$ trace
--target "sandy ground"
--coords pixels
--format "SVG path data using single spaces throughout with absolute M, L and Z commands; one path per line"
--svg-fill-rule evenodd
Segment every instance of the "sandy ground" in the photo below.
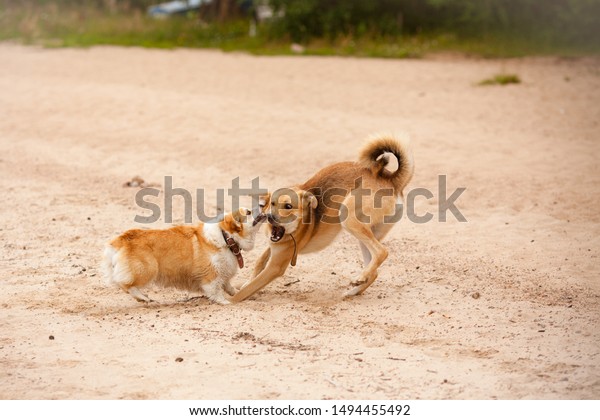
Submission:
M 208 398 L 493 399 L 600 398 L 600 106 L 600 65 L 592 59 L 469 60 L 449 57 L 405 61 L 340 58 L 255 57 L 207 51 L 167 51 L 113 48 L 47 50 L 0 44 L 0 182 L 3 194 L 0 215 L 1 261 L 0 364 L 0 398 L 103 399 Z M 344 301 L 341 296 L 362 269 L 356 241 L 344 234 L 328 251 L 299 257 L 298 265 L 251 300 L 225 308 L 201 298 L 189 301 L 185 292 L 153 289 L 148 293 L 161 303 L 144 306 L 119 290 L 104 287 L 98 268 L 104 243 L 115 234 L 135 226 L 134 215 L 146 214 L 134 204 L 135 189 L 121 186 L 134 175 L 164 185 L 164 176 L 172 174 L 175 187 L 207 189 L 207 211 L 216 211 L 216 188 L 228 188 L 238 175 L 244 187 L 257 175 L 269 189 L 301 182 L 328 162 L 354 159 L 364 137 L 372 131 L 404 130 L 411 134 L 417 170 L 409 189 L 429 188 L 436 197 L 416 200 L 417 214 L 432 212 L 435 220 L 421 225 L 404 218 L 384 241 L 391 253 L 375 284 L 362 296 Z M 458 186 L 467 188 L 456 204 L 469 222 L 438 222 L 438 174 L 447 174 L 449 196 Z M 524 83 L 505 87 L 479 87 L 475 83 L 502 71 L 518 73 Z M 250 268 L 267 241 L 261 236 L 256 249 L 245 257 Z M 175 201 L 175 222 L 183 222 L 183 201 Z M 233 281 L 239 287 L 251 274 L 247 267 Z

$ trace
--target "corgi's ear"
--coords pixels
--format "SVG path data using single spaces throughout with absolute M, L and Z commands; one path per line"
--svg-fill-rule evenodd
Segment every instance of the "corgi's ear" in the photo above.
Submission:
M 232 216 L 234 221 L 239 224 L 244 223 L 247 221 L 247 217 L 252 213 L 249 209 L 241 207 L 233 212 L 232 211 Z
M 234 211 L 234 212 L 226 214 L 223 221 L 224 229 L 230 233 L 239 232 L 242 228 L 241 215 L 239 214 L 239 210 Z

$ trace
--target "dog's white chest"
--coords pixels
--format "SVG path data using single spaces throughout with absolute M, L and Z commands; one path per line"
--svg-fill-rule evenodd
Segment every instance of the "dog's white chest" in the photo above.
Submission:
M 215 268 L 220 278 L 224 280 L 228 280 L 232 278 L 236 274 L 238 266 L 237 257 L 227 248 L 219 250 L 213 257 L 212 261 Z

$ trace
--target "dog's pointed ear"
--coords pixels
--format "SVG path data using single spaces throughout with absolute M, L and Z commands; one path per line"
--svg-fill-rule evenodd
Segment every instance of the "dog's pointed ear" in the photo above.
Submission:
M 266 194 L 259 197 L 259 209 L 262 211 L 269 205 L 271 194 L 269 193 Z
M 232 233 L 237 232 L 241 225 L 240 225 L 238 221 L 236 221 L 233 214 L 231 213 L 227 213 L 224 217 L 220 224 L 222 229 L 230 233 Z
M 226 230 L 232 233 L 241 231 L 243 223 L 246 217 L 246 209 L 238 209 L 225 215 L 223 222 Z
M 313 194 L 309 192 L 305 192 L 304 195 L 304 200 L 306 201 L 307 205 L 314 209 L 318 206 L 318 202 L 316 198 Z
M 241 224 L 246 222 L 247 218 L 247 216 L 251 214 L 251 212 L 249 209 L 242 207 L 232 212 L 232 218 L 236 225 L 240 226 Z

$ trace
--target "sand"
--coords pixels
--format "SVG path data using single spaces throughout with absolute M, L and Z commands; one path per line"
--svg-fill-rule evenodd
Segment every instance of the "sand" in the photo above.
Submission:
M 0 215 L 2 262 L 0 269 L 0 397 L 6 399 L 341 399 L 600 399 L 600 137 L 600 63 L 593 59 L 542 58 L 486 60 L 446 57 L 406 60 L 300 57 L 264 57 L 191 50 L 162 51 L 132 48 L 44 49 L 0 44 L 0 181 L 3 194 Z M 361 270 L 360 252 L 355 240 L 345 233 L 324 252 L 299 257 L 298 265 L 247 302 L 224 307 L 179 291 L 152 289 L 147 293 L 159 302 L 144 306 L 119 290 L 104 286 L 98 266 L 105 241 L 124 230 L 142 225 L 133 221 L 136 214 L 146 214 L 133 201 L 138 189 L 122 187 L 133 175 L 163 186 L 168 174 L 176 187 L 206 190 L 207 210 L 216 211 L 216 189 L 229 187 L 236 176 L 244 187 L 256 176 L 270 189 L 301 182 L 328 163 L 354 159 L 365 135 L 379 130 L 401 130 L 411 135 L 417 171 L 407 191 L 427 187 L 435 197 L 416 199 L 416 214 L 432 213 L 435 219 L 423 225 L 404 218 L 383 241 L 391 253 L 374 285 L 359 297 L 343 300 L 342 295 Z M 462 224 L 449 212 L 445 223 L 439 221 L 438 175 L 446 175 L 448 194 L 461 187 L 467 188 L 455 203 L 468 222 Z M 500 72 L 517 73 L 524 82 L 518 85 L 480 87 L 477 82 Z M 233 283 L 239 286 L 251 276 L 251 266 L 268 241 L 262 235 Z M 183 200 L 175 200 L 174 223 L 184 222 Z M 168 226 L 163 217 L 151 227 Z

